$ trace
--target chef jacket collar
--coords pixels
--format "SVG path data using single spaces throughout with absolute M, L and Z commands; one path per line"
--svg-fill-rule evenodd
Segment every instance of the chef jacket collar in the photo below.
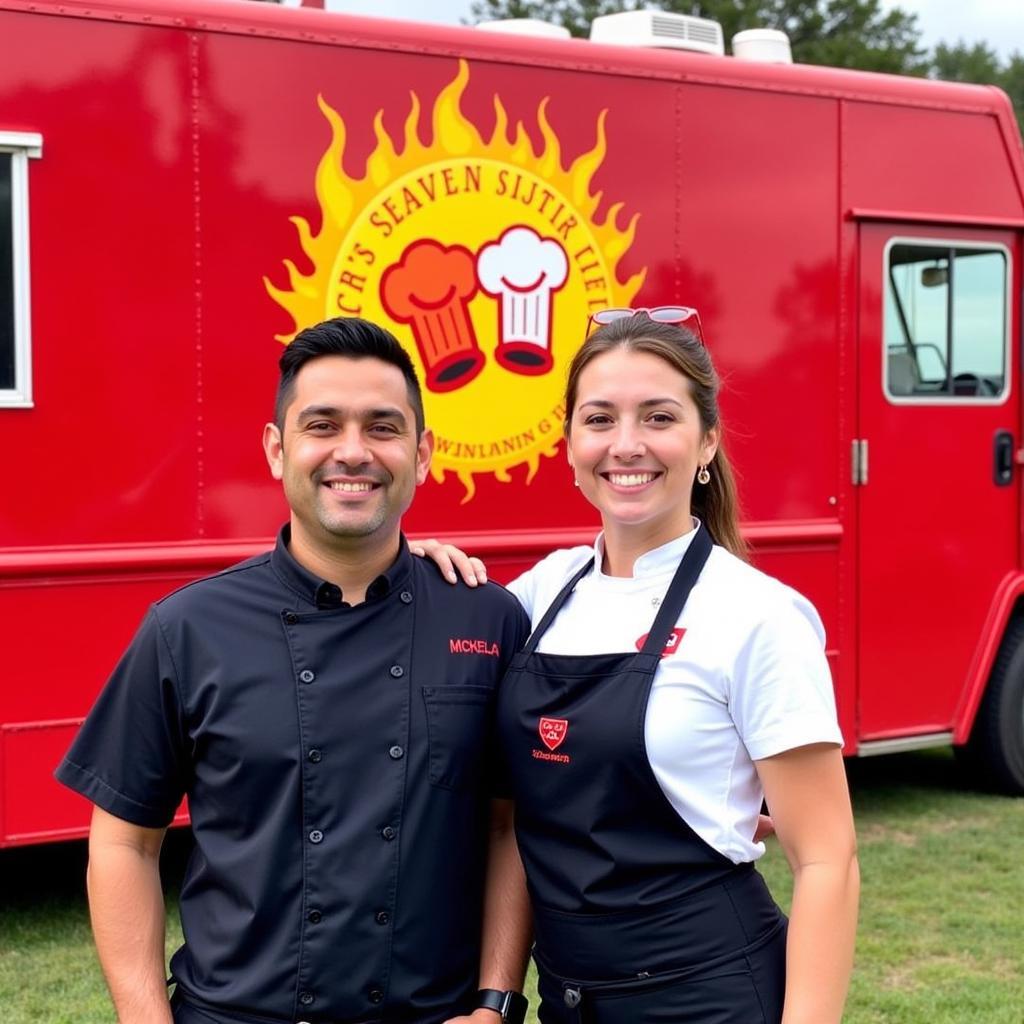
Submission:
M 691 517 L 693 522 L 693 529 L 685 534 L 647 552 L 635 560 L 633 568 L 633 579 L 651 577 L 674 572 L 701 525 L 700 521 L 695 517 Z M 598 568 L 603 564 L 604 546 L 603 530 L 597 537 L 594 544 L 595 564 Z
M 271 555 L 272 567 L 283 583 L 296 593 L 301 600 L 318 609 L 332 609 L 345 605 L 341 589 L 337 584 L 320 578 L 300 564 L 291 554 L 289 549 L 290 539 L 290 524 L 284 524 L 279 532 L 275 548 Z M 407 581 L 411 573 L 412 564 L 406 538 L 401 534 L 398 557 L 387 570 L 375 578 L 366 588 L 366 601 L 380 600 Z

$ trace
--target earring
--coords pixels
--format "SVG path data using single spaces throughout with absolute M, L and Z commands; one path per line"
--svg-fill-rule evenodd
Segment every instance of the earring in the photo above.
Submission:
M 697 481 L 703 485 L 707 485 L 710 481 L 711 477 L 706 465 L 701 465 L 697 475 Z
M 578 488 L 580 486 L 579 483 L 578 479 L 574 479 L 574 486 Z

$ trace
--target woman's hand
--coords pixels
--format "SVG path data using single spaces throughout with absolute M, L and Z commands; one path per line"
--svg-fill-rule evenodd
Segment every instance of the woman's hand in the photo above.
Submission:
M 473 587 L 487 582 L 486 565 L 479 559 L 468 555 L 456 546 L 443 543 L 435 538 L 423 540 L 409 541 L 409 548 L 412 554 L 432 559 L 438 566 L 444 576 L 450 583 L 455 584 L 460 576 L 467 586 Z
M 468 1015 L 450 1018 L 443 1024 L 500 1024 L 501 1019 L 494 1010 L 486 1009 L 479 1009 Z

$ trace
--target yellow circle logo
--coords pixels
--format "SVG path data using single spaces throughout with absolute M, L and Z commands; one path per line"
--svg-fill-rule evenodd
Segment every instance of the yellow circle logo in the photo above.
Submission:
M 510 140 L 507 113 L 495 95 L 496 125 L 487 141 L 460 111 L 460 99 L 469 81 L 469 66 L 461 60 L 458 75 L 439 93 L 432 113 L 433 140 L 426 146 L 419 139 L 420 104 L 414 93 L 400 151 L 383 127 L 381 111 L 374 121 L 376 144 L 361 180 L 347 176 L 342 168 L 346 134 L 344 119 L 321 98 L 320 107 L 334 134 L 316 172 L 316 192 L 323 214 L 323 229 L 315 236 L 305 219 L 294 217 L 303 250 L 315 268 L 307 277 L 287 260 L 290 288 L 281 290 L 265 279 L 267 292 L 294 317 L 295 331 L 278 339 L 287 344 L 301 328 L 338 315 L 360 316 L 390 328 L 413 358 L 423 385 L 427 421 L 437 438 L 432 473 L 437 481 L 454 472 L 465 488 L 464 502 L 474 497 L 474 474 L 491 473 L 508 482 L 510 468 L 525 463 L 530 482 L 542 456 L 554 456 L 560 439 L 565 368 L 582 342 L 590 310 L 629 305 L 642 284 L 645 270 L 620 284 L 615 268 L 634 240 L 636 216 L 620 231 L 617 223 L 622 204 L 612 205 L 601 223 L 594 218 L 601 197 L 589 187 L 606 154 L 604 111 L 597 120 L 595 146 L 563 168 L 560 143 L 545 117 L 546 99 L 536 111 L 544 147 L 537 155 L 521 123 Z

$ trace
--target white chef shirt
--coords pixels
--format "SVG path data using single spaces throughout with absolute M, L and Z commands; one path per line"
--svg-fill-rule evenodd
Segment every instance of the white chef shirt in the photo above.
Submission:
M 657 669 L 646 713 L 645 736 L 649 763 L 669 802 L 699 837 L 735 863 L 755 860 L 764 853 L 764 844 L 751 841 L 764 795 L 753 762 L 810 743 L 841 743 L 830 672 L 823 652 L 824 630 L 814 606 L 799 593 L 715 545 L 676 625 L 686 632 Z M 536 625 L 569 578 L 589 559 L 596 556 L 596 567 L 582 579 L 538 645 L 541 653 L 584 655 L 634 651 L 650 629 L 679 562 L 696 533 L 692 531 L 637 558 L 632 578 L 610 577 L 600 570 L 603 554 L 602 536 L 593 545 L 555 551 L 509 585 Z

